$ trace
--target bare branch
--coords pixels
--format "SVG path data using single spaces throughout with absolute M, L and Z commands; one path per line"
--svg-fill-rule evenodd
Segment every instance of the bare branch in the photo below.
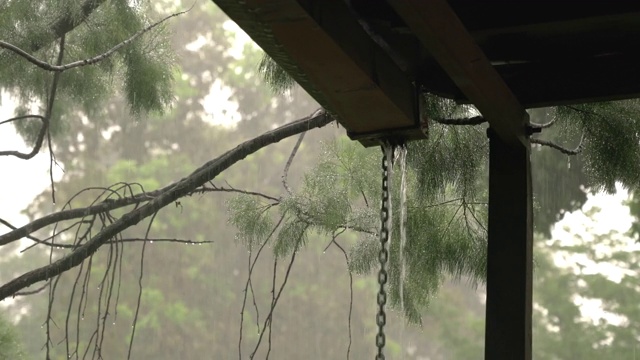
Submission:
M 350 297 L 349 301 L 348 322 L 348 331 L 349 337 L 346 355 L 347 360 L 350 358 L 350 352 L 352 344 L 352 331 L 351 327 L 353 306 L 353 296 L 354 298 L 353 289 L 353 275 L 349 267 L 349 259 L 348 255 L 346 251 L 337 241 L 337 237 L 345 231 L 343 231 L 333 233 L 331 244 L 334 244 L 342 253 L 345 259 L 345 262 L 349 276 L 349 283 Z
M 533 123 L 530 124 L 532 128 L 541 129 L 549 128 L 550 127 L 556 122 L 557 118 L 553 118 L 552 120 L 546 123 L 541 124 Z
M 37 282 L 49 279 L 62 273 L 80 264 L 88 257 L 97 251 L 99 247 L 123 231 L 155 213 L 178 199 L 187 195 L 200 186 L 212 180 L 220 173 L 244 158 L 268 145 L 278 142 L 286 138 L 330 123 L 333 119 L 323 111 L 316 115 L 298 120 L 265 133 L 253 139 L 246 141 L 215 159 L 206 163 L 191 174 L 173 185 L 146 204 L 122 216 L 69 254 L 50 264 L 28 272 L 0 286 L 0 301 Z
M 435 123 L 436 122 L 445 125 L 479 125 L 484 123 L 488 121 L 487 120 L 481 116 L 477 116 L 469 118 L 449 119 L 433 119 Z
M 49 126 L 48 118 L 40 115 L 30 114 L 32 115 L 27 115 L 15 117 L 4 121 L 0 122 L 0 125 L 11 122 L 25 119 L 30 118 L 36 118 L 42 121 L 42 126 L 40 129 L 33 148 L 30 153 L 24 153 L 17 151 L 10 150 L 6 151 L 0 151 L 0 156 L 14 156 L 26 160 L 33 158 L 40 150 L 41 147 Z
M 104 53 L 91 58 L 76 61 L 62 65 L 53 65 L 38 59 L 32 55 L 16 46 L 7 42 L 0 40 L 0 48 L 4 48 L 17 54 L 38 67 L 48 71 L 57 72 L 62 72 L 73 68 L 95 64 L 108 58 L 116 52 L 136 40 L 137 38 L 168 20 L 181 15 L 189 11 L 190 9 L 172 14 L 144 28 L 137 32 L 129 38 L 123 41 Z
M 37 118 L 43 121 L 44 121 L 44 116 L 33 114 L 27 114 L 29 115 L 24 115 L 15 117 L 2 121 L 0 121 L 0 125 L 2 125 L 8 123 L 26 119 L 31 118 Z
M 17 296 L 26 296 L 38 294 L 51 285 L 51 282 L 45 282 L 45 284 L 38 288 L 33 290 L 18 292 L 14 295 Z
M 61 74 L 60 72 L 56 72 L 53 77 L 53 80 L 48 98 L 48 100 L 45 118 L 50 120 L 51 118 L 59 81 Z M 53 173 L 54 155 L 52 146 L 51 135 L 47 128 L 47 141 L 49 150 L 50 158 L 50 166 L 49 170 L 52 201 L 55 205 L 55 187 L 53 177 Z M 62 63 L 64 55 L 64 50 L 66 39 L 66 35 L 63 35 L 60 40 L 57 62 L 57 65 L 63 64 Z
M 262 244 L 259 248 L 253 260 L 251 260 L 251 248 L 249 251 L 249 265 L 247 279 L 243 293 L 244 293 L 242 306 L 240 314 L 240 330 L 238 344 L 238 348 L 239 360 L 242 360 L 242 344 L 243 330 L 244 314 L 245 310 L 248 291 L 251 288 L 252 289 L 251 282 L 253 270 L 263 250 L 268 242 L 284 220 L 286 214 L 283 214 L 270 233 L 265 239 Z M 256 311 L 256 322 L 259 322 L 259 318 L 258 308 L 254 297 L 254 304 Z M 259 323 L 258 324 L 258 331 L 260 331 Z M 255 297 L 255 295 L 252 290 L 252 293 Z
M 289 169 L 298 150 L 305 136 L 306 132 L 302 133 L 301 133 L 295 145 L 292 150 L 290 155 L 285 165 L 283 172 L 282 178 L 282 182 L 283 186 L 290 196 L 292 193 L 291 189 L 289 186 L 287 181 Z
M 252 191 L 237 189 L 229 185 L 228 189 L 220 185 L 219 187 L 211 183 L 212 187 L 203 186 L 197 189 L 195 189 L 193 193 L 219 192 L 228 192 L 241 193 L 241 194 L 257 196 L 279 203 L 280 199 L 263 193 Z
M 568 149 L 562 146 L 551 141 L 535 138 L 531 138 L 530 141 L 531 143 L 536 144 L 543 146 L 547 146 L 557 150 L 564 154 L 569 155 L 576 155 L 582 152 L 583 148 L 583 142 L 584 136 L 582 136 L 579 145 L 574 149 Z
M 127 359 L 131 359 L 131 355 L 137 322 L 141 303 L 141 298 L 143 290 L 142 279 L 143 281 L 145 251 L 147 243 L 148 242 L 144 241 L 142 247 L 141 253 L 140 268 L 140 274 L 138 282 L 139 287 L 139 291 L 135 313 L 133 321 L 132 328 L 131 336 L 129 342 L 128 354 Z M 145 235 L 145 239 L 148 239 L 151 228 L 157 214 L 157 210 L 153 215 L 149 222 Z
M 274 273 L 272 293 L 272 301 L 269 312 L 265 320 L 261 330 L 255 347 L 251 355 L 250 354 L 250 359 L 253 359 L 259 348 L 264 334 L 268 325 L 271 329 L 271 323 L 273 318 L 273 314 L 278 302 L 285 287 L 288 281 L 292 267 L 294 263 L 301 243 L 302 237 L 296 239 L 296 243 L 290 259 L 289 263 L 285 272 L 284 278 L 281 283 L 277 293 L 275 291 L 275 279 L 276 271 L 275 267 L 277 263 L 277 258 L 275 259 L 274 266 Z M 269 352 L 270 350 L 270 346 L 271 342 L 269 342 Z
M 197 241 L 184 239 L 170 238 L 152 238 L 148 239 L 142 238 L 123 238 L 121 239 L 114 239 L 107 242 L 109 244 L 148 241 L 146 242 L 153 243 L 155 242 L 160 243 L 176 243 L 190 245 L 195 245 L 210 244 L 215 242 L 211 240 Z M 39 244 L 59 249 L 76 249 L 81 245 L 73 244 L 55 244 L 50 242 L 44 241 L 39 241 L 38 244 Z

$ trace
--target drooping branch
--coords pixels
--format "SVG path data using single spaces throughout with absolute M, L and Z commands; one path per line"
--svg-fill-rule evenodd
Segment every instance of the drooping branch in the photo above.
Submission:
M 212 180 L 219 174 L 247 156 L 269 145 L 308 130 L 324 126 L 334 120 L 326 112 L 322 111 L 313 116 L 295 121 L 263 134 L 253 139 L 246 141 L 215 159 L 206 163 L 191 174 L 176 183 L 165 188 L 166 190 L 144 205 L 124 215 L 102 230 L 85 243 L 66 256 L 50 264 L 28 272 L 0 286 L 0 300 L 4 299 L 29 286 L 56 276 L 80 264 L 87 258 L 97 251 L 101 246 L 126 229 L 137 224 L 178 199 L 188 194 L 198 187 Z
M 281 176 L 283 186 L 290 196 L 293 192 L 288 184 L 288 175 L 289 169 L 298 150 L 305 136 L 306 132 L 301 134 L 300 135 L 296 143 L 293 148 L 289 157 L 285 165 L 282 177 Z
M 44 116 L 33 114 L 15 117 L 1 122 L 0 121 L 0 125 L 11 122 L 30 118 L 34 118 L 38 119 L 42 121 L 42 125 L 39 131 L 33 148 L 31 152 L 27 153 L 23 153 L 18 151 L 12 150 L 0 151 L 0 156 L 14 156 L 21 159 L 26 160 L 33 158 L 40 150 L 41 147 L 48 129 L 49 123 L 48 118 Z
M 130 37 L 116 45 L 106 52 L 91 58 L 76 61 L 62 65 L 53 65 L 38 59 L 22 49 L 10 43 L 0 40 L 0 48 L 4 48 L 17 54 L 33 64 L 45 70 L 55 72 L 62 72 L 73 68 L 95 64 L 108 58 L 116 52 L 136 40 L 137 38 L 168 20 L 181 15 L 189 11 L 190 9 L 184 11 L 172 14 L 140 30 Z
M 547 146 L 557 150 L 564 154 L 569 155 L 576 155 L 582 152 L 583 147 L 583 143 L 584 135 L 579 142 L 578 146 L 574 149 L 568 149 L 562 146 L 551 141 L 535 138 L 531 138 L 530 141 L 533 144 L 537 144 L 543 146 Z
M 546 123 L 539 124 L 537 123 L 530 123 L 531 127 L 539 129 L 551 128 L 549 127 L 553 126 L 557 119 L 558 118 L 553 118 L 553 119 Z
M 117 209 L 127 206 L 137 204 L 151 200 L 160 194 L 167 191 L 171 186 L 175 186 L 175 183 L 153 192 L 139 194 L 129 197 L 125 197 L 117 199 L 108 199 L 98 204 L 83 208 L 64 210 L 45 216 L 34 221 L 19 228 L 13 228 L 14 230 L 6 234 L 0 235 L 0 246 L 5 245 L 18 240 L 24 237 L 29 237 L 29 235 L 45 227 L 61 221 L 95 215 Z

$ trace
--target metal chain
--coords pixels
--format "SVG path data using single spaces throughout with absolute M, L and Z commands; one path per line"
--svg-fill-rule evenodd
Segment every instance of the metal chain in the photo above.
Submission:
M 388 161 L 393 157 L 388 155 L 391 149 L 389 143 L 382 146 L 383 153 L 382 162 L 382 194 L 381 217 L 380 244 L 379 258 L 380 268 L 378 275 L 379 291 L 377 295 L 378 312 L 376 318 L 376 323 L 378 327 L 378 331 L 376 337 L 377 354 L 375 360 L 384 360 L 385 358 L 383 351 L 386 341 L 386 337 L 384 331 L 384 327 L 386 323 L 386 314 L 384 308 L 387 301 L 387 295 L 385 288 L 388 276 L 386 268 L 389 256 L 388 248 L 389 233 L 390 201 L 389 188 L 390 174 Z

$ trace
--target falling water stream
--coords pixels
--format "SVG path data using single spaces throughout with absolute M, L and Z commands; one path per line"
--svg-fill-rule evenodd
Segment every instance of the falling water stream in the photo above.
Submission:
M 405 350 L 404 334 L 406 321 L 405 322 L 404 289 L 404 284 L 406 276 L 406 264 L 404 255 L 406 240 L 407 211 L 406 190 L 406 164 L 407 148 L 405 144 L 397 148 L 401 179 L 400 186 L 400 199 L 399 203 L 400 211 L 399 227 L 400 235 L 399 253 L 398 258 L 400 271 L 399 284 L 400 313 L 402 321 L 401 331 L 400 336 L 401 350 L 402 354 L 400 358 L 404 358 Z
M 406 322 L 404 318 L 405 314 L 404 293 L 404 284 L 406 276 L 406 264 L 404 255 L 406 240 L 407 210 L 406 191 L 407 176 L 406 175 L 406 163 L 407 149 L 406 145 L 393 146 L 385 141 L 382 146 L 386 163 L 388 166 L 384 172 L 383 191 L 388 191 L 386 195 L 383 195 L 382 216 L 382 229 L 386 229 L 386 242 L 384 239 L 385 230 L 381 230 L 381 236 L 383 247 L 383 252 L 385 248 L 392 249 L 392 236 L 391 236 L 393 225 L 392 202 L 391 195 L 394 189 L 392 185 L 393 173 L 393 168 L 399 164 L 400 170 L 400 179 L 399 200 L 400 214 L 399 222 L 400 242 L 398 248 L 398 262 L 395 269 L 399 269 L 398 284 L 398 291 L 400 303 L 400 316 L 402 323 L 400 330 L 400 339 L 401 357 L 403 360 L 406 352 L 405 348 L 404 337 Z M 384 272 L 384 261 L 381 266 L 381 273 Z M 384 282 L 381 282 L 381 289 L 384 289 Z M 383 304 L 380 311 L 383 311 Z M 381 351 L 380 345 L 378 350 Z

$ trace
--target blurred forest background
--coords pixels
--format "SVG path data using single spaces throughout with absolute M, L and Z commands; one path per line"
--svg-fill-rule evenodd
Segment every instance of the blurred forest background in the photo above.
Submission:
M 143 115 L 133 121 L 122 98 L 112 98 L 106 108 L 90 118 L 74 113 L 65 114 L 66 134 L 55 139 L 57 161 L 66 169 L 61 181 L 56 183 L 56 196 L 62 204 L 80 189 L 122 182 L 137 182 L 147 189 L 156 189 L 184 176 L 194 168 L 242 142 L 275 127 L 313 113 L 319 106 L 299 88 L 275 96 L 257 71 L 263 52 L 245 38 L 220 10 L 209 1 L 199 1 L 192 10 L 169 24 L 176 56 L 175 103 L 168 113 Z M 589 203 L 580 211 L 589 196 L 579 156 L 573 159 L 547 148 L 536 148 L 532 156 L 536 207 L 535 301 L 534 354 L 535 359 L 635 359 L 640 337 L 640 307 L 637 300 L 638 250 L 632 225 L 600 230 L 601 224 L 608 222 L 607 209 Z M 238 236 L 238 229 L 230 222 L 229 203 L 237 194 L 221 192 L 188 197 L 158 213 L 150 232 L 160 238 L 209 241 L 213 243 L 189 245 L 160 242 L 149 243 L 144 254 L 143 289 L 131 359 L 237 359 L 243 299 L 251 254 Z M 353 275 L 353 309 L 349 325 L 350 276 L 343 252 L 331 244 L 331 236 L 316 233 L 299 253 L 272 320 L 270 357 L 274 359 L 345 359 L 351 333 L 350 358 L 358 359 L 372 358 L 375 351 L 376 275 Z M 388 351 L 390 359 L 479 359 L 483 358 L 484 296 L 482 285 L 464 278 L 447 280 L 422 315 L 422 325 L 407 324 L 397 309 L 390 310 Z M 43 325 L 50 299 L 46 291 L 1 306 L 4 321 L 0 322 L 0 357 L 34 359 L 44 358 L 45 329 Z M 296 136 L 262 150 L 222 173 L 213 183 L 222 187 L 256 191 L 276 197 L 283 193 L 282 173 L 296 140 Z M 123 248 L 117 317 L 103 332 L 102 356 L 106 359 L 127 359 L 131 326 L 138 298 L 142 243 L 133 242 Z M 300 188 L 307 174 L 332 154 L 333 147 L 378 159 L 381 151 L 347 143 L 344 130 L 333 124 L 307 133 L 287 176 L 292 189 Z M 256 300 L 248 298 L 243 323 L 242 352 L 245 359 L 255 347 L 271 298 L 274 264 L 272 251 L 266 251 L 252 272 L 252 285 Z M 65 359 L 64 328 L 75 278 L 73 270 L 57 283 L 56 304 L 52 309 L 53 359 Z M 32 251 L 13 256 L 24 244 L 2 248 L 0 283 L 49 260 L 49 251 Z M 23 211 L 31 220 L 51 211 L 51 190 L 46 190 Z M 93 332 L 98 321 L 95 302 L 98 293 L 88 294 L 80 325 Z M 531 111 L 533 121 L 544 124 L 551 117 L 545 108 Z M 94 267 L 103 269 L 110 260 L 103 250 L 93 258 Z M 348 232 L 338 238 L 347 249 L 357 243 L 357 235 Z M 640 213 L 640 204 L 631 194 L 622 207 L 629 206 L 632 216 Z M 127 230 L 127 238 L 144 238 L 145 224 Z M 583 216 L 552 228 L 568 211 L 575 211 Z M 277 264 L 278 285 L 287 270 L 286 260 Z M 160 15 L 168 13 L 169 3 L 157 2 Z M 374 176 L 363 180 L 377 188 L 381 179 Z M 264 343 L 255 358 L 266 358 L 267 347 Z M 19 211 L 3 203 L 2 212 Z M 99 278 L 89 280 L 98 285 Z

